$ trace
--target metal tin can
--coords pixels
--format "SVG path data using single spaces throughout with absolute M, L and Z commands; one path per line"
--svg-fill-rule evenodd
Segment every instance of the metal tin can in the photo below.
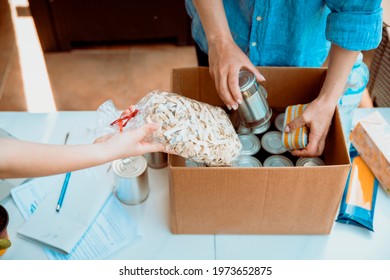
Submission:
M 264 150 L 272 154 L 281 154 L 285 152 L 286 152 L 286 150 L 283 145 L 282 140 L 282 132 L 278 131 L 271 131 L 264 134 L 261 139 L 261 144 Z
M 112 168 L 114 173 L 115 181 L 115 187 L 114 192 L 118 199 L 122 202 L 129 205 L 134 205 L 139 204 L 146 200 L 150 192 L 149 187 L 147 169 L 147 163 L 146 159 L 142 156 L 136 156 L 114 161 L 112 164 Z
M 294 166 L 293 162 L 288 158 L 284 156 L 280 155 L 275 155 L 268 157 L 264 162 L 264 167 L 290 167 Z
M 242 148 L 240 154 L 243 155 L 248 155 L 250 156 L 255 154 L 259 152 L 261 148 L 261 144 L 259 139 L 258 138 L 258 137 L 253 134 L 248 134 L 246 135 L 239 135 L 238 137 L 242 145 Z
M 278 115 L 275 119 L 274 124 L 277 129 L 282 132 L 284 132 L 284 121 L 285 113 L 282 113 Z
M 241 70 L 239 74 L 239 82 L 240 90 L 242 94 L 243 100 L 242 104 L 239 105 L 238 110 L 241 119 L 245 127 L 251 128 L 257 126 L 263 125 L 269 121 L 272 115 L 272 111 L 268 104 L 266 98 L 267 94 L 265 89 L 257 83 L 256 79 L 253 73 L 245 70 Z
M 232 167 L 262 167 L 262 165 L 260 161 L 256 158 L 252 156 L 242 155 L 244 156 L 240 156 L 232 163 Z
M 185 164 L 186 167 L 205 167 L 207 166 L 203 163 L 196 162 L 188 159 L 186 159 Z
M 320 166 L 325 165 L 324 161 L 321 159 L 317 157 L 307 158 L 301 157 L 297 160 L 296 165 L 297 166 L 301 166 L 305 167 L 312 166 Z
M 267 122 L 267 123 L 257 126 L 251 129 L 252 133 L 257 135 L 261 134 L 265 132 L 269 129 L 270 125 L 270 122 Z
M 163 152 L 151 152 L 153 153 L 148 153 L 144 155 L 145 159 L 147 160 L 148 166 L 154 169 L 159 169 L 163 168 L 167 166 L 167 154 Z

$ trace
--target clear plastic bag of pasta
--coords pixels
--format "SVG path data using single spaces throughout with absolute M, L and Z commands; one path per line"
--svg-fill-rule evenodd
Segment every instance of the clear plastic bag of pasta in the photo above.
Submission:
M 107 101 L 100 106 L 98 110 L 100 113 L 99 125 L 112 133 L 136 128 L 146 123 L 156 123 L 160 125 L 160 128 L 154 132 L 152 140 L 162 143 L 168 153 L 176 154 L 196 162 L 204 163 L 209 166 L 230 166 L 234 160 L 238 157 L 241 149 L 241 145 L 238 136 L 227 115 L 223 109 L 173 93 L 155 91 L 149 93 L 136 104 L 133 112 L 129 115 L 124 116 L 119 113 L 111 100 Z

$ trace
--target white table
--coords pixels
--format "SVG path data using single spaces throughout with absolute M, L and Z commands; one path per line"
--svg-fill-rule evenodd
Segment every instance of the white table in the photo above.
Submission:
M 136 259 L 140 260 L 155 259 L 182 259 L 186 260 L 241 259 L 390 259 L 390 199 L 381 188 L 378 191 L 374 221 L 375 233 L 350 225 L 335 223 L 331 235 L 301 235 L 297 236 L 289 235 L 175 235 L 170 233 L 169 226 L 169 201 L 168 170 L 166 168 L 158 170 L 149 169 L 151 193 L 146 202 L 138 206 L 125 206 L 128 212 L 137 222 L 142 234 L 141 240 L 122 249 L 110 257 L 114 259 Z M 46 114 L 35 114 L 12 112 L 0 112 L 0 127 L 8 131 L 16 137 L 21 139 L 46 143 L 62 144 L 68 131 L 75 136 L 70 142 L 88 143 L 97 137 L 94 129 L 97 122 L 97 112 L 62 112 Z M 40 246 L 21 239 L 16 235 L 16 231 L 23 225 L 24 220 L 10 196 L 1 203 L 8 209 L 10 216 L 10 223 L 8 229 L 13 245 L 0 259 L 43 259 L 47 258 Z M 380 109 L 381 113 L 390 121 L 390 109 Z M 359 110 L 359 114 L 366 114 L 368 110 Z

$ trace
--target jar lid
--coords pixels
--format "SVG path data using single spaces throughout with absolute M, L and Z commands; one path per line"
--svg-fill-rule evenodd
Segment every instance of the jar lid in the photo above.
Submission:
M 245 135 L 239 135 L 238 137 L 242 145 L 242 148 L 240 154 L 243 155 L 253 155 L 257 153 L 261 149 L 261 145 L 260 141 L 257 136 L 256 136 L 253 134 L 247 134 Z
M 291 160 L 284 156 L 280 155 L 275 155 L 268 157 L 264 162 L 264 167 L 290 167 L 294 166 L 293 162 Z
M 285 152 L 286 152 L 286 150 L 282 142 L 282 132 L 278 131 L 270 131 L 263 135 L 261 142 L 262 147 L 268 152 L 272 154 L 281 154 Z

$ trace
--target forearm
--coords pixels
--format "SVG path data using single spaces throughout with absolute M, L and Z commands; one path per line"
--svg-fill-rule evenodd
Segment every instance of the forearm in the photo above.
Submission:
M 0 178 L 35 177 L 51 175 L 85 168 L 102 164 L 113 159 L 114 155 L 110 155 L 103 147 L 104 143 L 85 145 L 74 145 L 70 146 L 42 144 L 9 139 L 0 139 Z
M 319 96 L 319 100 L 321 100 L 332 106 L 336 106 L 339 98 L 340 98 L 345 88 L 346 82 L 353 66 L 360 52 L 353 51 L 349 51 L 345 49 L 341 48 L 336 45 L 332 44 L 332 46 L 329 55 L 329 62 L 327 74 L 322 88 Z
M 214 0 L 210 1 L 200 0 L 194 0 L 194 3 L 197 10 L 206 34 L 207 39 L 209 44 L 214 42 L 216 40 L 232 40 L 232 38 L 228 24 L 222 0 Z

